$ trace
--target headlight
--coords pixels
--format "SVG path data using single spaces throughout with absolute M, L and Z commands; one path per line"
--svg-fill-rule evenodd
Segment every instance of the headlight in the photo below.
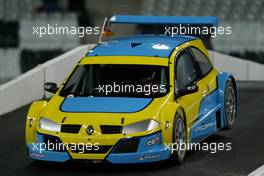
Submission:
M 61 125 L 54 122 L 44 117 L 40 119 L 39 126 L 41 129 L 54 132 L 60 132 L 61 128 Z
M 159 127 L 159 123 L 157 121 L 153 120 L 149 120 L 151 119 L 147 120 L 146 120 L 139 122 L 129 125 L 123 127 L 123 133 L 129 134 L 127 133 L 133 133 L 145 131 L 149 131 Z

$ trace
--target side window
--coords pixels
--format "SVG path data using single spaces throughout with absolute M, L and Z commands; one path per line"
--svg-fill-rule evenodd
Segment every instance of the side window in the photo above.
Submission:
M 189 53 L 185 51 L 177 58 L 176 63 L 175 73 L 176 75 L 176 81 L 178 89 L 182 89 L 183 88 L 187 85 L 197 80 L 198 78 L 197 72 L 194 66 L 194 63 L 193 58 L 190 53 Z
M 213 67 L 210 61 L 209 60 L 199 49 L 191 47 L 192 52 L 198 63 L 201 70 L 203 76 L 207 74 L 207 73 L 211 71 L 212 67 Z

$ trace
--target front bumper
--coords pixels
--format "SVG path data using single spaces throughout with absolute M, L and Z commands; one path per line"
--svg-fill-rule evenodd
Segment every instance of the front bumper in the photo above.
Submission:
M 94 153 L 84 154 L 78 154 L 79 158 L 75 155 L 74 159 L 72 156 L 73 154 L 70 149 L 62 150 L 56 150 L 45 147 L 45 138 L 47 135 L 38 133 L 36 137 L 36 143 L 29 144 L 27 145 L 30 158 L 37 160 L 51 161 L 60 162 L 64 162 L 75 159 L 82 159 L 94 161 L 107 161 L 111 163 L 117 164 L 134 163 L 141 163 L 154 162 L 168 159 L 170 156 L 170 149 L 163 144 L 162 143 L 162 136 L 160 131 L 146 136 L 133 137 L 131 138 L 122 138 L 104 154 L 102 154 L 103 157 L 96 158 Z M 59 138 L 54 136 L 56 140 L 61 142 Z M 98 150 L 105 150 L 106 146 L 105 146 Z M 49 135 L 48 135 L 48 137 L 54 137 Z

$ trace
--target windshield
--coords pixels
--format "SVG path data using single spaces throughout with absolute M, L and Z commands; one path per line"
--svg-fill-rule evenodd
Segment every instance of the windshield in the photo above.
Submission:
M 128 65 L 106 64 L 90 64 L 88 65 L 79 65 L 72 74 L 65 84 L 60 94 L 62 96 L 72 96 L 76 97 L 81 96 L 115 96 L 138 97 L 157 97 L 164 96 L 168 91 L 168 67 L 162 66 L 140 65 Z

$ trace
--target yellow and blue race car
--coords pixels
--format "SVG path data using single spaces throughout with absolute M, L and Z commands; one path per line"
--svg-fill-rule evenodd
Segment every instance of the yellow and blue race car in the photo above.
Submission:
M 219 130 L 232 128 L 237 115 L 237 91 L 235 78 L 231 73 L 219 72 L 214 68 L 209 58 L 209 53 L 200 39 L 184 35 L 167 36 L 163 35 L 137 35 L 110 40 L 99 44 L 91 50 L 80 60 L 59 88 L 55 83 L 47 82 L 44 86 L 45 90 L 55 94 L 49 101 L 44 100 L 33 102 L 28 112 L 26 126 L 26 141 L 29 157 L 35 160 L 62 162 L 74 160 L 82 160 L 95 162 L 126 163 L 141 163 L 161 161 L 171 158 L 178 163 L 183 161 L 188 147 L 182 147 L 194 143 L 198 143 Z M 124 16 L 113 16 L 109 23 L 156 24 L 170 24 L 191 23 L 197 25 L 205 23 L 215 25 L 215 19 L 207 17 L 176 17 Z

